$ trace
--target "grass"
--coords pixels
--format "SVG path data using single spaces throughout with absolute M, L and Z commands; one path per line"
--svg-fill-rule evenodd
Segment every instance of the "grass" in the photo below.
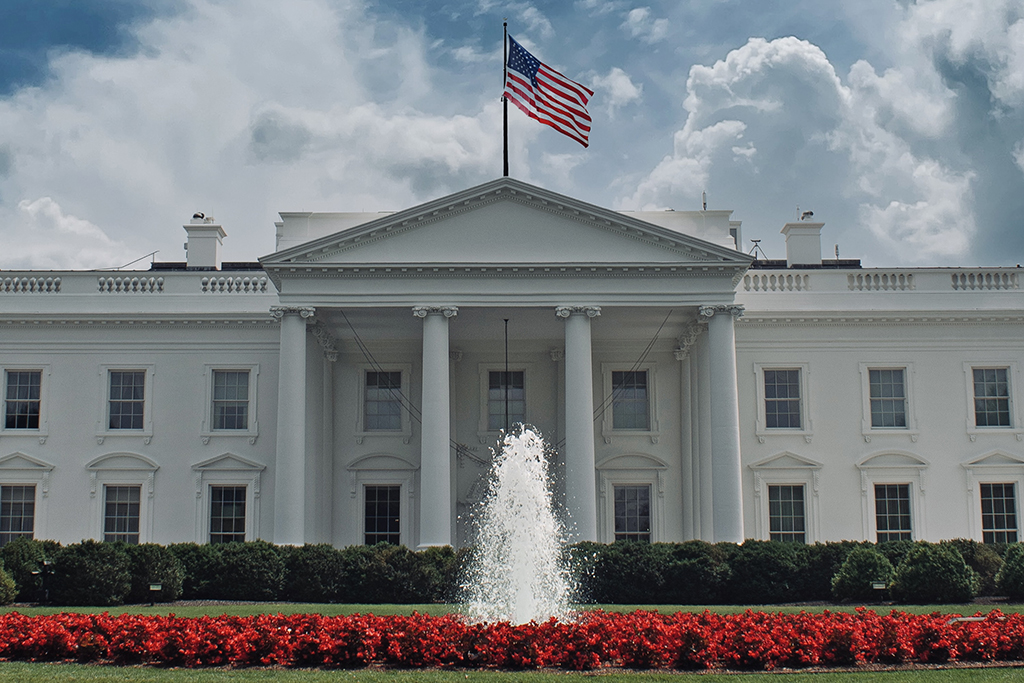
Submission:
M 131 605 L 111 607 L 40 607 L 12 606 L 0 607 L 0 613 L 15 611 L 30 616 L 60 613 L 60 612 L 165 615 L 172 613 L 180 617 L 235 615 L 316 613 L 331 616 L 357 613 L 383 615 L 421 613 L 435 616 L 459 611 L 459 605 L 447 604 L 418 604 L 414 605 L 380 604 L 259 603 L 252 604 L 235 603 L 212 605 Z M 721 614 L 735 614 L 750 610 L 774 613 L 798 613 L 802 611 L 817 613 L 827 610 L 834 612 L 851 612 L 857 605 L 767 606 L 665 605 L 588 605 L 582 609 L 600 609 L 613 612 L 630 612 L 640 609 L 664 613 L 709 611 Z M 943 613 L 969 615 L 988 612 L 997 608 L 1005 613 L 1024 612 L 1024 604 L 989 605 L 969 604 L 949 605 L 872 605 L 867 607 L 879 613 L 887 613 L 893 609 L 913 614 Z
M 210 683 L 217 681 L 257 682 L 264 681 L 308 683 L 350 681 L 374 683 L 555 683 L 580 683 L 596 679 L 603 683 L 651 683 L 664 681 L 704 683 L 737 682 L 736 674 L 687 674 L 663 672 L 636 672 L 604 671 L 596 673 L 462 671 L 357 670 L 349 671 L 250 669 L 237 670 L 221 669 L 191 670 L 56 664 L 1 663 L 0 681 L 16 681 L 20 683 L 45 683 L 122 681 L 130 683 Z M 885 671 L 768 673 L 742 675 L 742 683 L 946 683 L 1007 683 L 1021 680 L 1021 669 L 997 668 Z

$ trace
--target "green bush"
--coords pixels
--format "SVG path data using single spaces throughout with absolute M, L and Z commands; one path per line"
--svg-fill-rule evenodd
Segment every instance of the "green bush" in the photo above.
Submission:
M 852 550 L 832 580 L 832 595 L 836 600 L 875 601 L 884 596 L 884 592 L 874 588 L 873 583 L 882 582 L 887 588 L 892 581 L 894 572 L 892 565 L 885 556 L 873 548 L 867 547 L 859 547 Z
M 891 589 L 892 599 L 905 604 L 962 603 L 970 601 L 976 593 L 978 582 L 977 574 L 967 566 L 959 552 L 952 545 L 917 542 L 896 569 Z
M 895 541 L 888 541 L 875 544 L 875 549 L 884 555 L 889 561 L 894 568 L 898 566 L 912 549 L 915 547 L 915 542 L 908 540 L 899 540 Z
M 663 584 L 659 603 L 687 605 L 702 604 L 713 604 L 718 601 L 722 588 L 729 576 L 729 569 L 721 549 L 707 542 L 695 540 L 677 544 L 654 544 L 660 550 L 659 557 L 664 563 L 661 573 Z
M 284 548 L 282 553 L 285 566 L 284 599 L 298 602 L 327 603 L 337 602 L 343 591 L 343 584 L 345 579 L 342 553 L 329 544 L 308 545 Z
M 220 554 L 216 545 L 200 545 L 192 542 L 168 545 L 168 550 L 178 561 L 183 571 L 181 598 L 186 600 L 205 599 L 219 597 L 214 594 L 215 585 L 220 568 Z
M 792 543 L 752 540 L 748 539 L 732 553 L 729 562 L 731 573 L 724 596 L 727 602 L 734 604 L 768 604 L 801 601 L 800 593 L 802 546 Z
M 0 605 L 8 605 L 14 602 L 15 598 L 18 594 L 18 590 L 15 582 L 7 572 L 0 568 Z
M 280 548 L 268 542 L 259 540 L 250 542 L 234 542 L 212 546 L 218 561 L 212 566 L 217 575 L 211 579 L 208 589 L 211 595 L 223 600 L 254 601 L 271 601 L 279 599 L 282 593 L 285 575 L 285 567 Z
M 155 544 L 142 544 L 140 545 L 130 545 L 126 548 L 130 561 L 131 587 L 125 601 L 132 603 L 157 602 L 172 602 L 178 599 L 181 594 L 184 571 L 178 559 L 167 547 Z M 161 583 L 161 591 L 150 591 L 150 584 Z
M 801 562 L 803 568 L 800 574 L 797 592 L 799 601 L 817 601 L 830 600 L 832 596 L 832 580 L 852 551 L 857 548 L 863 547 L 865 543 L 854 541 L 841 541 L 837 542 L 817 543 L 802 547 L 804 557 Z
M 345 579 L 339 597 L 339 601 L 351 603 L 391 603 L 406 604 L 436 601 L 451 593 L 456 574 L 455 554 L 450 548 L 414 553 L 404 546 L 383 543 L 372 546 L 350 546 L 341 551 Z
M 996 593 L 995 579 L 1003 563 L 1002 558 L 995 549 L 988 545 L 969 539 L 954 539 L 942 542 L 952 546 L 958 550 L 967 565 L 977 573 L 979 578 L 977 595 L 990 596 Z
M 63 547 L 57 553 L 54 560 L 50 596 L 53 602 L 64 605 L 108 606 L 122 604 L 131 587 L 130 559 L 124 543 L 102 543 L 91 540 L 85 540 L 80 543 Z
M 6 571 L 15 582 L 18 590 L 16 600 L 23 602 L 37 601 L 40 597 L 39 592 L 42 587 L 42 572 L 45 561 L 52 560 L 55 553 L 61 547 L 56 542 L 35 540 L 27 537 L 18 537 L 0 549 L 0 558 Z
M 665 557 L 660 544 L 631 541 L 619 541 L 602 547 L 594 543 L 595 556 L 592 561 L 592 572 L 588 579 L 586 593 L 592 601 L 599 603 L 638 604 L 654 604 L 663 598 L 664 578 L 662 573 Z
M 426 548 L 416 553 L 420 568 L 418 572 L 420 583 L 416 588 L 422 599 L 417 602 L 430 603 L 437 603 L 454 602 L 457 597 L 458 578 L 461 564 L 459 556 L 452 547 L 448 546 Z
M 1003 564 L 996 578 L 996 587 L 1004 595 L 1015 601 L 1019 601 L 1024 598 L 1024 544 L 1020 543 L 1009 544 L 1006 550 Z

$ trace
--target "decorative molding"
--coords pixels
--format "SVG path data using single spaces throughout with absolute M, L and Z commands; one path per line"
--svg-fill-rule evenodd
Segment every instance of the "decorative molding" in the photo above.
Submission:
M 305 321 L 315 316 L 315 307 L 307 306 L 296 306 L 276 305 L 270 307 L 270 316 L 279 322 L 283 320 L 284 316 L 288 314 L 299 314 Z
M 597 306 L 590 306 L 575 305 L 571 306 L 557 306 L 555 309 L 556 316 L 562 318 L 568 318 L 573 314 L 584 314 L 589 318 L 594 318 L 601 315 L 601 307 Z
M 564 361 L 565 356 L 565 352 L 564 347 L 560 347 L 556 348 L 549 349 L 549 355 L 552 361 L 557 363 Z
M 719 304 L 717 305 L 701 305 L 698 309 L 698 314 L 701 320 L 709 320 L 719 313 L 728 313 L 735 319 L 742 318 L 745 309 L 743 305 L 735 304 Z
M 450 361 L 454 362 L 458 362 L 462 361 L 463 357 L 463 351 L 460 349 L 454 349 L 449 351 L 449 357 Z
M 336 362 L 338 357 L 338 352 L 336 340 L 325 323 L 321 319 L 316 319 L 313 323 L 310 328 L 313 335 L 323 350 L 324 356 L 329 362 Z
M 699 318 L 688 324 L 684 331 L 677 339 L 680 346 L 673 351 L 676 360 L 681 361 L 687 358 L 693 345 L 702 332 L 706 329 L 707 323 L 705 319 Z
M 459 309 L 455 306 L 414 306 L 411 313 L 416 317 L 421 318 L 425 318 L 430 314 L 439 314 L 449 319 L 455 317 Z

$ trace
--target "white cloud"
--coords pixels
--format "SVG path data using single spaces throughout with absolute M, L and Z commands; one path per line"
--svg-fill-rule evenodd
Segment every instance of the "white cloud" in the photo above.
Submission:
M 17 206 L 19 216 L 17 221 L 20 239 L 5 240 L 5 257 L 14 268 L 40 267 L 65 269 L 108 268 L 122 265 L 138 255 L 131 256 L 125 245 L 114 241 L 97 226 L 88 221 L 66 213 L 51 197 L 41 197 L 32 201 L 22 199 Z
M 643 86 L 634 84 L 627 73 L 618 67 L 614 67 L 604 76 L 596 75 L 591 80 L 591 86 L 594 91 L 601 94 L 600 100 L 607 105 L 610 112 L 627 104 L 637 102 L 642 99 L 642 90 Z
M 500 12 L 507 14 L 525 24 L 525 31 L 521 31 L 515 27 L 510 27 L 510 33 L 517 35 L 524 32 L 529 33 L 538 33 L 544 38 L 551 38 L 556 32 L 547 16 L 531 2 L 490 0 L 477 0 L 477 14 Z
M 621 26 L 632 38 L 638 38 L 645 43 L 652 44 L 664 39 L 668 35 L 669 21 L 664 18 L 653 19 L 650 7 L 638 7 L 630 10 Z

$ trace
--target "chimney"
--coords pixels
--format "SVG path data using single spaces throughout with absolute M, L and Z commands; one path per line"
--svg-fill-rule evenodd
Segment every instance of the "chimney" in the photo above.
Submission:
M 814 223 L 802 221 L 794 223 L 787 223 L 780 232 L 786 237 L 787 266 L 791 267 L 798 266 L 809 266 L 813 265 L 820 266 L 822 262 L 820 232 L 825 223 Z
M 196 213 L 188 224 L 183 226 L 187 234 L 187 242 L 185 246 L 187 253 L 187 268 L 195 270 L 219 270 L 221 265 L 220 252 L 222 241 L 226 234 L 222 226 L 215 223 L 213 217 L 206 217 L 201 213 Z

